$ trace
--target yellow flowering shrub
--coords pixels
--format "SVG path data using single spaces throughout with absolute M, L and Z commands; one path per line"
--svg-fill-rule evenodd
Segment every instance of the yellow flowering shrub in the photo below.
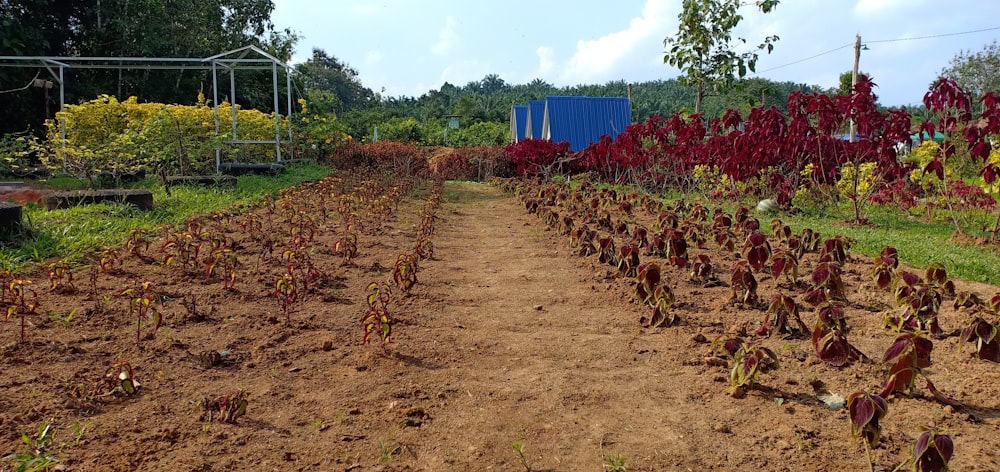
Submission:
M 318 161 L 328 159 L 338 147 L 352 138 L 343 131 L 341 124 L 331 115 L 326 116 L 310 112 L 306 99 L 300 98 L 297 101 L 301 110 L 292 121 L 296 136 L 295 151 L 296 157 L 314 159 Z
M 874 162 L 865 162 L 860 164 L 860 174 L 858 175 L 857 194 L 862 200 L 866 199 L 869 194 L 874 191 L 881 177 L 877 170 L 877 164 Z M 846 162 L 840 167 L 841 178 L 836 182 L 836 186 L 839 196 L 850 201 L 853 188 L 855 176 L 855 165 L 851 162 Z
M 143 167 L 159 172 L 193 174 L 215 173 L 215 149 L 222 149 L 225 161 L 252 162 L 268 162 L 276 159 L 274 144 L 264 144 L 231 146 L 224 143 L 232 137 L 232 105 L 225 102 L 219 105 L 219 132 L 215 131 L 215 111 L 200 93 L 197 105 L 170 105 L 159 103 L 140 103 L 134 96 L 122 101 L 110 95 L 102 95 L 91 101 L 76 105 L 69 105 L 52 120 L 46 121 L 46 142 L 35 141 L 32 147 L 44 165 L 56 171 L 64 171 L 93 183 L 94 176 L 101 171 L 118 171 Z M 276 132 L 274 114 L 244 109 L 236 105 L 237 121 L 236 131 L 238 140 L 273 140 Z M 289 121 L 283 116 L 277 125 L 283 140 L 287 140 Z M 63 140 L 59 124 L 64 123 L 66 135 Z

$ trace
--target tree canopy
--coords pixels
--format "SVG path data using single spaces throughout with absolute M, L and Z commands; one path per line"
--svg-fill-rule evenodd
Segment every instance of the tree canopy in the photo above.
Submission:
M 954 56 L 947 67 L 942 69 L 940 75 L 952 79 L 965 90 L 972 94 L 974 99 L 978 99 L 988 92 L 1000 92 L 1000 46 L 995 40 L 978 52 L 966 51 L 961 51 Z
M 755 71 L 758 54 L 752 51 L 738 53 L 735 48 L 737 43 L 747 43 L 744 38 L 733 38 L 732 31 L 744 17 L 738 12 L 743 4 L 742 0 L 683 0 L 677 35 L 664 39 L 664 46 L 669 48 L 664 57 L 664 62 L 682 70 L 681 83 L 696 87 L 695 113 L 699 113 L 707 88 L 717 93 L 732 86 L 736 79 L 745 77 L 746 73 Z M 780 0 L 757 0 L 756 5 L 763 13 L 768 13 L 778 4 Z M 771 52 L 773 45 L 779 38 L 775 35 L 766 37 L 756 49 Z

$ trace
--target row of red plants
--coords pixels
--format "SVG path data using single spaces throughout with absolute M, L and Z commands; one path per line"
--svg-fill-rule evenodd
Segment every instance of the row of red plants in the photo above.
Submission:
M 743 337 L 719 337 L 714 350 L 731 366 L 730 393 L 743 398 L 760 376 L 779 367 L 777 355 L 752 337 L 809 337 L 818 358 L 837 367 L 870 359 L 847 340 L 847 288 L 843 278 L 851 241 L 838 235 L 824 240 L 807 228 L 797 234 L 777 219 L 770 221 L 771 235 L 762 232 L 760 222 L 744 207 L 731 214 L 720 209 L 710 210 L 700 205 L 668 205 L 636 192 L 597 188 L 585 183 L 577 190 L 567 185 L 514 180 L 497 182 L 505 191 L 519 195 L 527 210 L 538 215 L 551 229 L 569 238 L 573 254 L 584 257 L 596 256 L 599 263 L 615 268 L 617 277 L 632 281 L 635 299 L 653 310 L 639 321 L 646 328 L 666 327 L 680 321 L 672 309 L 677 302 L 669 281 L 670 267 L 690 272 L 688 282 L 708 287 L 723 284 L 707 250 L 711 240 L 723 254 L 738 254 L 728 276 L 732 303 L 767 312 L 764 321 L 747 342 Z M 955 309 L 969 309 L 970 322 L 961 334 L 962 341 L 976 345 L 972 356 L 997 363 L 1000 293 L 987 302 L 970 293 L 957 293 L 943 266 L 935 262 L 921 276 L 898 268 L 898 252 L 887 246 L 876 260 L 871 276 L 876 285 L 890 292 L 899 310 L 886 312 L 882 326 L 900 333 L 880 360 L 886 374 L 877 393 L 857 392 L 849 398 L 853 437 L 864 437 L 869 447 L 877 447 L 879 432 L 878 420 L 886 414 L 890 395 L 915 395 L 918 376 L 935 399 L 955 408 L 962 404 L 938 391 L 927 375 L 933 343 L 926 334 L 939 338 L 947 336 L 937 322 L 944 298 L 953 297 Z M 952 453 L 950 438 L 931 429 L 920 437 L 912 461 L 919 470 L 944 470 Z M 768 303 L 760 303 L 757 278 L 764 272 L 776 282 L 778 290 Z M 795 291 L 801 292 L 801 301 L 815 308 L 818 317 L 811 331 L 802 320 Z M 812 253 L 817 257 L 810 274 L 800 280 L 798 263 Z M 651 231 L 639 221 L 654 217 Z M 688 250 L 698 248 L 698 255 Z
M 568 144 L 526 139 L 505 148 L 519 176 L 526 177 L 593 172 L 606 182 L 635 185 L 649 190 L 692 189 L 695 166 L 713 166 L 737 182 L 759 179 L 765 189 L 762 197 L 774 198 L 779 205 L 788 206 L 796 190 L 802 186 L 835 183 L 841 176 L 840 170 L 846 164 L 876 163 L 883 190 L 876 198 L 890 199 L 902 189 L 913 164 L 906 164 L 898 158 L 897 144 L 910 142 L 911 116 L 905 109 L 880 110 L 874 90 L 875 85 L 867 76 L 862 76 L 849 95 L 831 97 L 825 94 L 796 92 L 789 97 L 786 114 L 774 106 L 754 108 L 746 117 L 731 109 L 721 117 L 706 121 L 702 116 L 675 114 L 665 118 L 656 115 L 645 122 L 629 126 L 614 139 L 606 135 L 577 154 L 568 152 Z M 953 140 L 960 133 L 986 182 L 991 184 L 1000 174 L 1000 168 L 986 160 L 992 148 L 988 137 L 1000 133 L 1000 101 L 991 93 L 982 98 L 979 116 L 972 114 L 973 103 L 970 95 L 950 79 L 940 78 L 927 93 L 923 102 L 934 117 L 919 128 L 930 136 L 940 130 L 947 138 L 936 157 L 921 170 L 945 181 L 944 164 L 958 152 Z M 855 172 L 851 195 L 856 219 L 860 219 L 864 196 L 858 192 L 859 172 Z M 853 121 L 858 137 L 854 142 L 844 139 Z M 812 174 L 802 175 L 810 167 Z M 945 197 L 952 197 L 946 188 Z

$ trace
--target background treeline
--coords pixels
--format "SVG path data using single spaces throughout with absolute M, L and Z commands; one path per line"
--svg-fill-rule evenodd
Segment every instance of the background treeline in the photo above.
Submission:
M 269 0 L 1 0 L 0 5 L 0 55 L 27 56 L 160 57 L 203 58 L 251 44 L 287 62 L 299 39 L 292 30 L 276 28 L 270 19 L 275 4 Z M 293 99 L 306 98 L 310 114 L 336 118 L 338 128 L 356 139 L 370 141 L 377 126 L 379 137 L 419 144 L 459 146 L 505 144 L 509 138 L 509 114 L 511 106 L 550 95 L 628 96 L 628 83 L 622 79 L 604 84 L 557 87 L 539 78 L 525 84 L 510 84 L 494 73 L 461 86 L 447 83 L 418 97 L 388 97 L 363 86 L 358 71 L 322 49 L 313 48 L 311 58 L 295 66 Z M 66 103 L 83 103 L 106 93 L 122 100 L 135 95 L 139 101 L 195 105 L 199 91 L 210 98 L 212 83 L 209 71 L 85 69 L 68 69 L 66 77 Z M 755 78 L 742 81 L 722 95 L 706 97 L 703 109 L 708 118 L 721 116 L 728 108 L 745 112 L 758 105 L 773 105 L 784 111 L 788 97 L 793 91 L 839 93 L 809 85 Z M 41 136 L 44 120 L 58 110 L 58 89 L 29 88 L 0 94 L 0 134 L 30 132 Z M 655 115 L 665 116 L 694 107 L 694 89 L 671 79 L 633 83 L 633 122 L 640 123 Z M 243 71 L 238 74 L 236 97 L 240 107 L 272 112 L 271 71 Z M 0 67 L 0 91 L 21 88 L 35 77 L 51 79 L 42 67 Z M 461 128 L 445 130 L 451 115 L 460 115 Z M 229 84 L 220 85 L 220 98 L 228 98 Z M 279 104 L 287 103 L 283 86 Z

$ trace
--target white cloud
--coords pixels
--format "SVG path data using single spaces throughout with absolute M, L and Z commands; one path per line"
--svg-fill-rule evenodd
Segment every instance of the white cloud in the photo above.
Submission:
M 541 46 L 536 49 L 536 51 L 539 61 L 538 67 L 526 81 L 530 81 L 536 78 L 546 77 L 554 71 L 556 66 L 556 62 L 554 50 L 550 47 L 545 46 Z
M 447 16 L 444 28 L 440 31 L 438 41 L 432 46 L 432 52 L 437 55 L 443 55 L 451 51 L 459 39 L 456 32 L 456 22 L 453 16 Z
M 620 69 L 625 63 L 636 60 L 645 62 L 649 56 L 662 54 L 662 39 L 668 35 L 676 15 L 676 4 L 667 0 L 647 0 L 641 16 L 633 18 L 626 29 L 610 33 L 596 39 L 577 41 L 576 53 L 567 61 L 559 78 L 560 82 L 571 84 L 600 82 L 614 77 L 613 71 Z M 539 50 L 539 55 L 544 65 L 545 59 Z

